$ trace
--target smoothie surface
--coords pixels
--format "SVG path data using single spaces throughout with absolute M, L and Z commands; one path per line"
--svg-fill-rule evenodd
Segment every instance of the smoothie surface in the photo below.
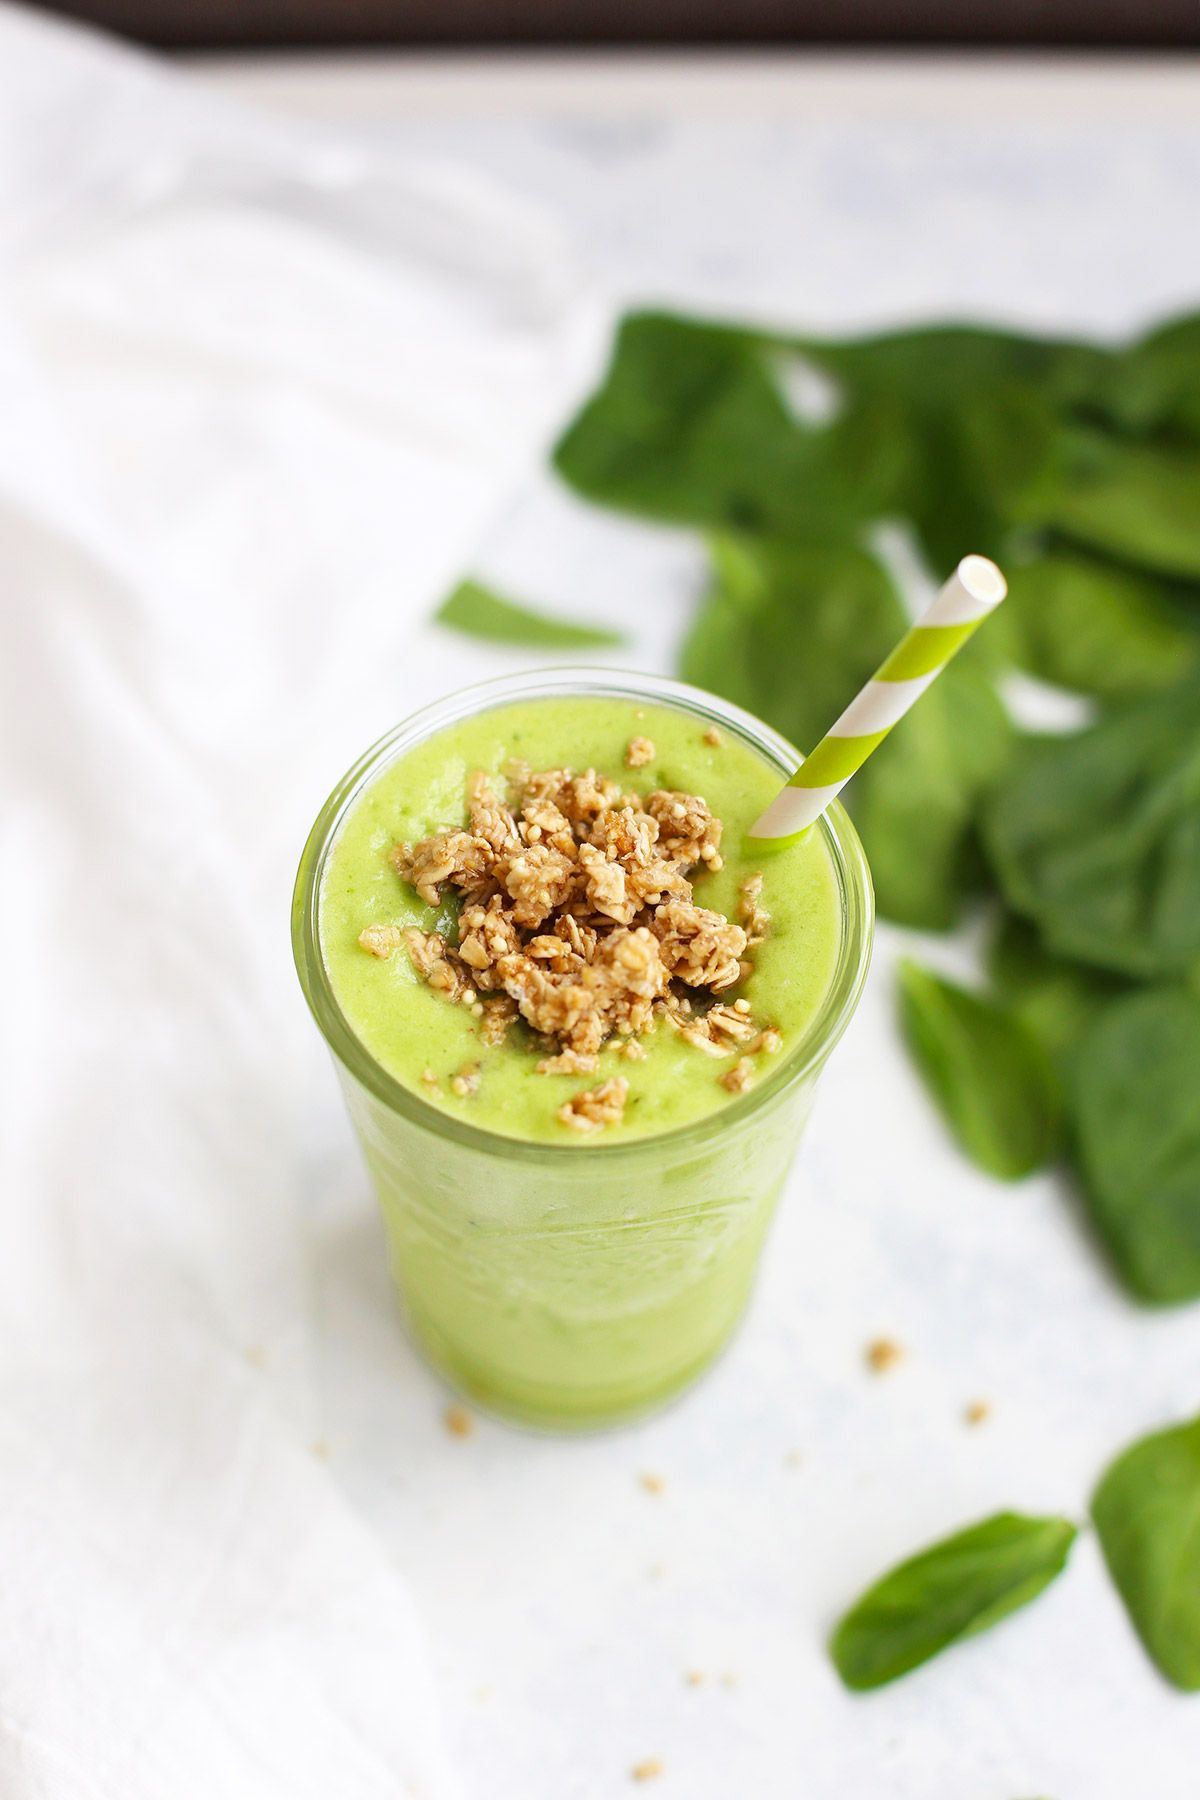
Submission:
M 716 1059 L 685 1041 L 663 1021 L 640 1040 L 645 1060 L 628 1061 L 612 1046 L 602 1050 L 594 1074 L 543 1074 L 535 1066 L 544 1052 L 521 1023 L 497 1046 L 481 1042 L 479 1020 L 464 1006 L 452 1004 L 418 978 L 404 947 L 384 959 L 366 953 L 357 942 L 364 926 L 398 924 L 455 937 L 456 901 L 432 908 L 396 873 L 387 856 L 397 840 L 415 841 L 464 822 L 466 778 L 478 768 L 498 776 L 512 758 L 543 770 L 567 765 L 611 775 L 630 793 L 672 788 L 700 795 L 724 824 L 721 870 L 694 874 L 695 903 L 734 917 L 741 881 L 763 874 L 762 904 L 771 917 L 766 939 L 749 953 L 753 972 L 722 999 L 747 999 L 757 1020 L 780 1031 L 784 1046 L 775 1056 L 762 1056 L 757 1080 L 767 1080 L 800 1043 L 830 989 L 838 958 L 843 924 L 836 872 L 822 835 L 815 831 L 798 845 L 775 853 L 745 844 L 743 833 L 779 790 L 781 774 L 725 726 L 718 745 L 705 741 L 706 721 L 667 706 L 628 698 L 536 698 L 499 707 L 446 727 L 384 769 L 357 799 L 328 854 L 318 912 L 321 950 L 338 1003 L 350 1027 L 379 1064 L 425 1103 L 488 1131 L 523 1140 L 607 1144 L 674 1130 L 730 1104 L 734 1097 L 718 1078 L 738 1061 L 737 1051 Z M 556 1111 L 571 1096 L 618 1074 L 630 1084 L 622 1120 L 592 1137 L 580 1138 L 560 1124 Z M 642 767 L 626 767 L 626 748 L 635 736 L 652 740 L 655 756 Z M 450 1080 L 470 1064 L 478 1064 L 478 1080 L 469 1094 L 455 1094 Z

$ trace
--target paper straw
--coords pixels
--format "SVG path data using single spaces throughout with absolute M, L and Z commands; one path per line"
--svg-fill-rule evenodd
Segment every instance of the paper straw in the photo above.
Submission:
M 967 555 L 920 619 L 908 631 L 868 683 L 860 691 L 749 832 L 751 840 L 784 844 L 809 828 L 978 627 L 1006 595 L 1006 583 L 1000 569 L 984 556 Z

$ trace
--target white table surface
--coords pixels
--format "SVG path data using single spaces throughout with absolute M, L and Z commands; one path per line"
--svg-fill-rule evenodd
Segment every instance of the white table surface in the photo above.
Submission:
M 1143 1659 L 1086 1533 L 1065 1576 L 1034 1608 L 888 1690 L 855 1700 L 838 1687 L 822 1643 L 836 1612 L 893 1558 L 1001 1506 L 1083 1514 L 1091 1481 L 1129 1438 L 1200 1405 L 1200 1308 L 1146 1314 L 1127 1302 L 1102 1267 L 1063 1183 L 1049 1175 L 1006 1189 L 961 1162 L 927 1109 L 892 1026 L 892 965 L 914 941 L 884 929 L 867 1000 L 831 1068 L 746 1328 L 714 1375 L 671 1412 L 635 1429 L 581 1441 L 540 1440 L 484 1421 L 463 1441 L 441 1427 L 442 1393 L 399 1333 L 367 1190 L 330 1090 L 314 1124 L 313 1181 L 325 1415 L 320 1432 L 333 1474 L 389 1543 L 419 1597 L 440 1677 L 446 1722 L 471 1800 L 609 1800 L 632 1791 L 701 1800 L 1193 1800 L 1200 1789 L 1200 1702 L 1173 1694 Z M 201 76 L 240 96 L 334 123 L 354 140 L 465 165 L 543 202 L 580 244 L 613 302 L 638 297 L 836 327 L 962 312 L 1110 332 L 1200 298 L 1200 64 L 1196 60 L 981 62 L 781 56 L 759 59 L 317 59 L 199 63 Z M 587 616 L 603 605 L 631 627 L 640 664 L 666 667 L 701 574 L 694 541 L 590 513 L 535 480 L 506 528 L 478 560 L 529 596 Z M 904 1344 L 905 1360 L 884 1378 L 865 1372 L 863 1346 L 881 1333 Z M 916 945 L 944 967 L 971 968 L 967 940 Z M 468 647 L 465 676 L 513 664 Z M 633 1788 L 632 1764 L 661 1758 L 661 1780 Z M 993 1406 L 987 1423 L 968 1428 L 962 1412 L 977 1397 Z M 447 657 L 430 640 L 431 682 L 444 681 Z

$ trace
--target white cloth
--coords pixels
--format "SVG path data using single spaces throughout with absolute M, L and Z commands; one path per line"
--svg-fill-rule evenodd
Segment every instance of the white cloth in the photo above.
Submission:
M 316 1040 L 296 989 L 287 942 L 289 884 L 306 828 L 339 768 L 419 697 L 405 646 L 569 401 L 594 342 L 585 284 L 566 250 L 535 216 L 444 168 L 403 169 L 245 116 L 103 40 L 0 10 L 0 931 L 3 937 L 0 1277 L 0 1795 L 15 1800 L 375 1800 L 451 1794 L 423 1644 L 401 1575 L 337 1492 L 305 1430 L 306 1288 L 299 1095 Z

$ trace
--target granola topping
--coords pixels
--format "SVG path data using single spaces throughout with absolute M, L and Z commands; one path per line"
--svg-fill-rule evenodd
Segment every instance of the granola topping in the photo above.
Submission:
M 368 925 L 358 939 L 365 952 L 385 958 L 403 943 L 418 977 L 446 998 L 473 1011 L 483 1045 L 496 1046 L 520 1017 L 544 1047 L 536 1069 L 547 1075 L 591 1074 L 606 1044 L 631 1062 L 645 1058 L 640 1039 L 662 1021 L 697 1049 L 717 1059 L 739 1058 L 718 1078 L 733 1094 L 745 1091 L 753 1073 L 752 1056 L 780 1048 L 779 1033 L 753 1018 L 749 1002 L 728 993 L 751 969 L 746 953 L 764 938 L 769 918 L 760 905 L 762 875 L 743 882 L 735 920 L 694 902 L 693 875 L 720 869 L 722 824 L 702 797 L 661 788 L 642 798 L 596 770 L 535 770 L 514 761 L 505 770 L 503 799 L 492 776 L 476 771 L 466 785 L 466 824 L 436 833 L 414 845 L 399 843 L 389 853 L 393 868 L 432 907 L 453 896 L 459 901 L 457 934 L 384 924 Z M 556 1115 L 569 1129 L 590 1132 L 620 1121 L 629 1089 L 625 1078 L 615 1077 L 577 1093 Z M 624 757 L 628 768 L 642 768 L 656 756 L 650 739 L 633 737 Z M 449 1080 L 451 1091 L 463 1097 L 477 1091 L 480 1068 L 470 1063 Z

